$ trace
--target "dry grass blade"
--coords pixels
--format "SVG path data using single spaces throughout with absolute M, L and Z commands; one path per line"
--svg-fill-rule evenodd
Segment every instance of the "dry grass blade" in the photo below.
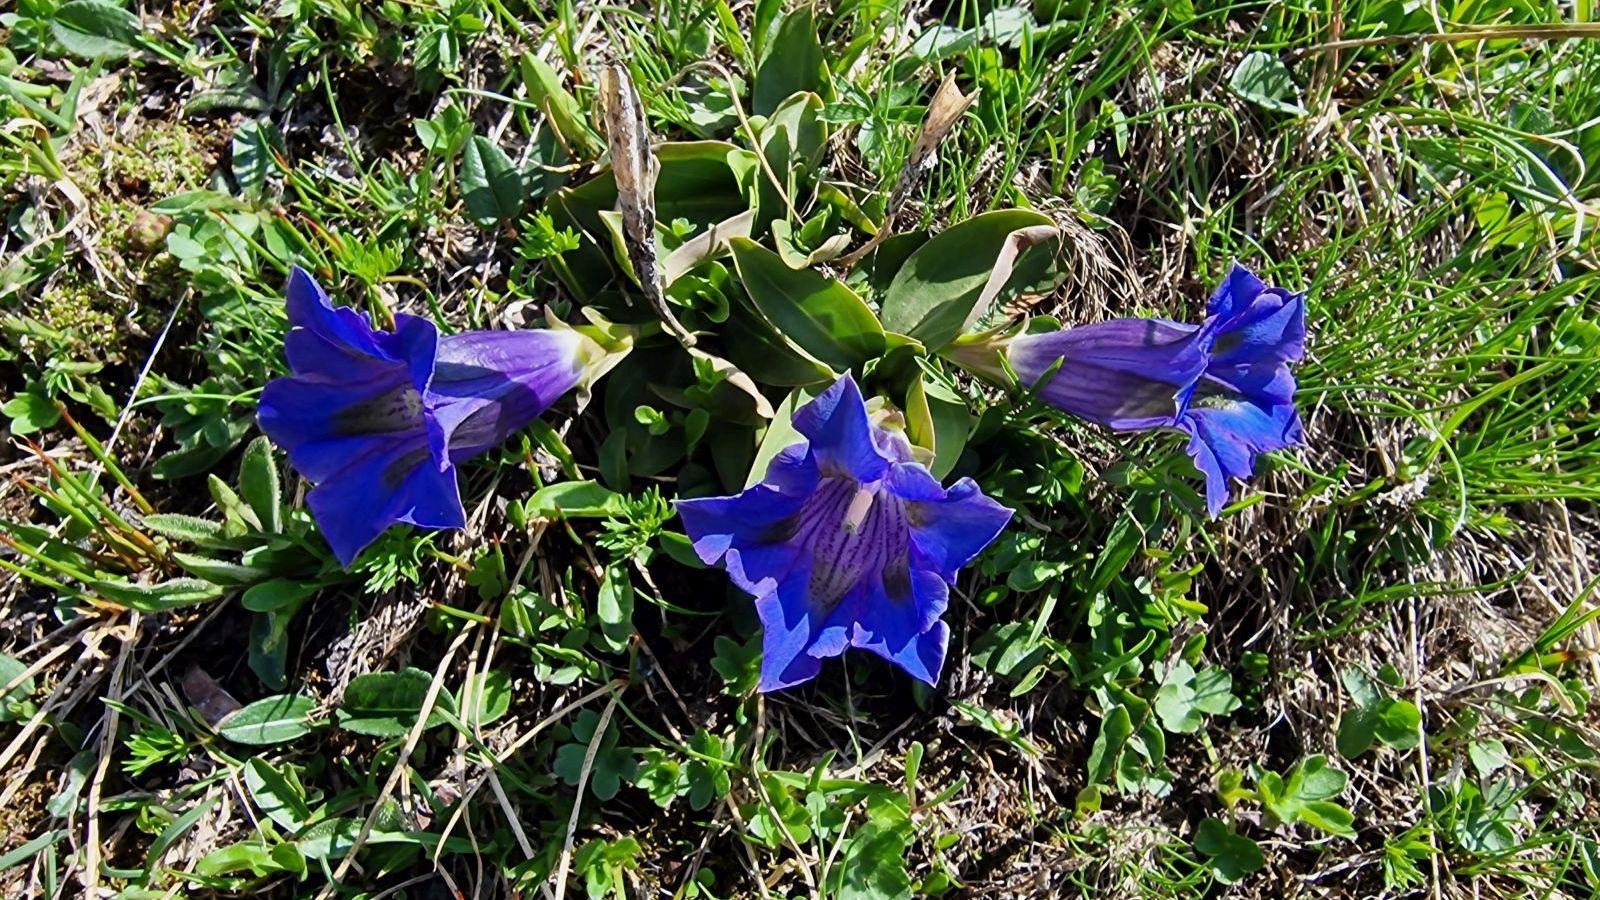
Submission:
M 660 166 L 652 148 L 642 103 L 627 67 L 612 63 L 602 70 L 600 81 L 605 123 L 627 250 L 640 286 L 649 302 L 668 330 L 686 347 L 693 347 L 697 341 L 678 321 L 666 303 L 660 269 L 657 262 L 655 188 Z
M 364 845 L 387 801 L 405 774 L 410 758 L 428 727 L 430 718 L 446 682 L 444 675 L 449 671 L 456 654 L 473 634 L 475 622 L 470 621 L 459 631 L 444 654 L 434 674 L 415 722 L 406 735 L 406 740 L 382 789 L 372 803 L 372 810 L 363 821 L 361 829 L 329 882 L 318 895 L 319 899 L 331 897 L 337 890 L 341 881 L 355 863 L 358 851 Z
M 956 71 L 951 71 L 940 85 L 931 101 L 907 159 L 890 194 L 886 209 L 886 224 L 893 221 L 911 194 L 926 178 L 937 161 L 938 150 L 962 117 L 978 98 L 979 92 L 964 93 L 955 85 Z
M 1011 277 L 1018 258 L 1025 250 L 1058 237 L 1061 231 L 1053 225 L 1037 225 L 1012 231 L 1006 238 L 996 259 L 995 265 L 962 327 L 962 331 L 966 332 L 992 311 L 994 302 Z
M 1417 44 L 1449 44 L 1482 42 L 1504 40 L 1545 40 L 1600 39 L 1600 23 L 1590 22 L 1529 25 L 1500 25 L 1473 27 L 1453 32 L 1429 32 L 1388 35 L 1330 41 L 1290 52 L 1287 57 L 1292 60 L 1316 54 L 1371 47 Z
M 910 195 L 926 178 L 936 164 L 939 147 L 951 133 L 961 118 L 977 99 L 979 92 L 964 93 L 955 85 L 956 71 L 951 71 L 940 85 L 929 105 L 912 147 L 889 196 L 883 221 L 877 233 L 864 245 L 841 259 L 839 265 L 847 270 L 893 234 L 893 223 Z
M 97 893 L 101 874 L 101 861 L 105 848 L 101 838 L 101 800 L 117 741 L 120 712 L 115 706 L 108 706 L 100 723 L 101 731 L 99 757 L 89 788 L 83 882 L 86 895 L 93 896 Z M 108 685 L 107 697 L 121 701 L 128 694 L 125 682 L 128 662 L 132 657 L 140 630 L 142 618 L 138 612 L 132 612 L 128 624 L 110 629 L 120 635 L 121 643 Z
M 576 785 L 573 806 L 567 826 L 558 866 L 553 879 L 556 900 L 563 900 L 567 885 L 578 822 L 583 806 L 583 801 L 596 756 L 607 732 L 616 707 L 621 697 L 621 691 L 616 691 L 612 696 L 599 717 L 584 756 Z
M 608 693 L 620 692 L 628 682 L 620 679 L 601 686 L 557 708 L 514 741 L 496 756 L 491 756 L 486 765 L 485 770 L 462 795 L 453 814 L 441 831 L 440 850 L 468 808 L 469 803 L 487 782 L 494 766 L 502 764 L 524 747 L 547 728 L 563 719 L 567 714 Z

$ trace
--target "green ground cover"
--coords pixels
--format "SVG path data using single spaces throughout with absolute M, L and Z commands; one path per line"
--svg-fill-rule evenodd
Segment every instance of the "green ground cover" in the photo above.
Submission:
M 18 0 L 0 15 L 0 541 L 0 887 L 8 896 L 539 897 L 1591 897 L 1600 894 L 1599 660 L 1600 429 L 1600 30 L 1588 1 L 959 3 L 670 0 L 627 6 L 559 0 L 283 0 L 268 4 Z M 951 590 L 949 660 L 933 689 L 860 651 L 789 691 L 756 693 L 762 641 L 751 599 L 695 559 L 670 499 L 736 491 L 783 444 L 796 392 L 848 369 L 906 410 L 941 475 L 970 477 L 1018 515 Z M 285 366 L 283 285 L 293 264 L 310 270 L 342 305 L 430 318 L 445 334 L 604 316 L 641 327 L 630 355 L 600 382 L 460 470 L 465 530 L 391 529 L 347 569 L 335 560 L 303 502 L 307 486 L 256 427 L 257 395 Z M 1296 369 L 1305 445 L 1270 455 L 1214 521 L 1181 437 L 1109 433 L 943 363 L 924 310 L 974 304 L 1009 234 L 1043 227 L 972 328 L 1152 315 L 1192 322 L 1233 259 L 1307 298 L 1307 357 Z M 661 165 L 655 196 L 666 308 L 696 340 L 696 357 L 659 326 L 625 246 L 601 100 L 602 69 L 617 62 L 636 84 Z M 929 157 L 917 138 L 945 79 L 971 100 Z

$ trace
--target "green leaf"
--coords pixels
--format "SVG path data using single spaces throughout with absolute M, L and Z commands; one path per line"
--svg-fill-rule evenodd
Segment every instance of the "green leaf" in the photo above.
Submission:
M 253 618 L 248 639 L 247 664 L 267 688 L 275 690 L 280 689 L 286 684 L 289 646 L 287 629 L 292 617 L 292 612 L 268 612 Z
M 1346 773 L 1328 766 L 1325 757 L 1316 754 L 1301 762 L 1291 774 L 1288 784 L 1288 792 L 1308 800 L 1325 800 L 1336 796 L 1344 790 L 1348 782 Z
M 1421 715 L 1415 705 L 1407 701 L 1389 697 L 1382 684 L 1373 680 L 1359 667 L 1348 667 L 1341 674 L 1341 679 L 1357 705 L 1341 715 L 1336 743 L 1338 751 L 1347 758 L 1355 758 L 1370 748 L 1375 740 L 1381 740 L 1390 747 L 1403 750 L 1416 746 L 1420 742 Z M 1379 673 L 1395 684 L 1399 683 L 1398 674 L 1387 666 Z
M 736 697 L 749 693 L 759 682 L 762 647 L 759 636 L 753 637 L 742 644 L 726 636 L 720 635 L 715 638 L 712 666 L 725 681 L 724 692 Z
M 145 517 L 142 521 L 146 528 L 168 538 L 198 544 L 212 544 L 224 540 L 223 526 L 219 523 L 198 517 L 179 514 L 154 514 Z
M 467 688 L 465 684 L 456 700 L 456 706 L 462 710 L 462 719 L 468 725 L 486 726 L 500 719 L 508 713 L 511 705 L 511 678 L 501 669 L 490 669 L 474 676 L 471 682 L 473 704 L 468 705 Z
M 1311 815 L 1321 815 L 1326 822 L 1337 824 L 1338 817 L 1335 813 L 1330 820 L 1326 807 L 1338 807 L 1326 802 L 1343 791 L 1348 782 L 1346 773 L 1328 766 L 1326 758 L 1316 754 L 1298 763 L 1285 780 L 1270 772 L 1263 773 L 1258 782 L 1258 789 L 1263 803 L 1275 817 L 1289 823 L 1305 820 L 1307 809 L 1313 804 L 1323 804 Z M 1327 828 L 1332 833 L 1341 833 Z
M 534 54 L 525 52 L 519 60 L 522 77 L 530 100 L 542 109 L 563 144 L 578 154 L 583 159 L 594 159 L 598 154 L 602 141 L 590 125 L 579 102 L 563 88 L 558 74 Z
M 243 780 L 252 800 L 262 813 L 291 833 L 300 830 L 313 817 L 302 789 L 263 759 L 253 757 L 246 761 L 243 771 Z
M 1355 759 L 1371 748 L 1376 736 L 1377 716 L 1372 707 L 1358 707 L 1344 710 L 1339 720 L 1335 745 L 1338 752 L 1347 759 Z
M 229 210 L 238 211 L 248 208 L 241 201 L 227 194 L 205 188 L 177 193 L 156 202 L 149 207 L 152 212 L 170 215 L 175 215 L 213 210 Z
M 729 243 L 739 275 L 754 304 L 773 326 L 782 335 L 819 360 L 841 371 L 882 355 L 885 345 L 884 329 L 865 302 L 844 284 L 811 270 L 795 270 L 786 265 L 778 255 L 744 238 L 733 238 Z
M 1295 115 L 1306 115 L 1307 111 L 1298 103 L 1296 88 L 1288 68 L 1276 55 L 1265 51 L 1252 51 L 1242 58 L 1230 78 L 1229 88 L 1243 99 L 1265 109 Z
M 1269 771 L 1261 774 L 1257 786 L 1257 790 L 1263 803 L 1274 810 L 1281 807 L 1284 795 L 1285 787 L 1282 777 L 1275 773 Z M 1287 820 L 1288 817 L 1279 815 L 1279 818 Z
M 810 356 L 775 330 L 765 317 L 750 309 L 740 309 L 737 314 L 730 315 L 723 325 L 723 337 L 730 361 L 763 384 L 779 387 L 792 387 L 830 384 L 838 375 L 826 364 Z
M 689 788 L 690 807 L 697 811 L 705 810 L 715 800 L 726 796 L 731 788 L 731 778 L 727 766 L 718 765 L 696 758 L 689 761 L 684 769 Z M 731 736 L 724 738 L 713 737 L 708 730 L 701 728 L 689 740 L 690 748 L 703 756 L 731 762 L 735 753 Z
M 785 100 L 795 93 L 809 91 L 825 97 L 831 96 L 829 72 L 811 8 L 806 7 L 789 12 L 783 17 L 762 61 L 756 71 L 752 111 L 759 116 L 769 115 Z
M 214 474 L 207 474 L 207 483 L 214 501 L 223 512 L 226 520 L 225 528 L 233 529 L 246 527 L 259 531 L 261 526 L 254 513 L 234 489 Z M 242 531 L 230 530 L 230 534 L 242 533 Z
M 1342 670 L 1340 676 L 1342 683 L 1358 707 L 1375 707 L 1383 698 L 1383 693 L 1363 669 L 1357 666 L 1349 666 Z
M 1131 511 L 1124 511 L 1113 524 L 1096 559 L 1088 582 L 1084 590 L 1086 596 L 1093 597 L 1106 590 L 1115 578 L 1120 575 L 1142 544 L 1144 537 L 1143 532 Z
M 920 33 L 907 49 L 907 59 L 896 68 L 896 77 L 908 77 L 914 64 L 933 62 L 959 54 L 975 45 L 981 35 L 976 29 L 959 29 L 937 22 Z
M 246 448 L 241 458 L 239 482 L 239 491 L 259 521 L 264 532 L 276 534 L 283 530 L 281 515 L 282 503 L 282 491 L 280 473 L 276 462 L 272 445 L 268 437 L 262 436 L 252 441 Z
M 504 597 L 510 587 L 508 575 L 505 570 L 505 558 L 499 547 L 493 547 L 484 549 L 473 562 L 471 571 L 465 576 L 466 583 L 474 587 L 482 600 L 491 601 Z
M 514 221 L 520 214 L 527 191 L 523 176 L 506 153 L 485 136 L 474 134 L 467 144 L 463 158 L 461 182 L 468 213 L 477 224 L 485 227 Z
M 270 174 L 277 164 L 273 154 L 276 147 L 281 147 L 282 140 L 275 125 L 268 121 L 251 119 L 235 130 L 231 143 L 232 171 L 242 196 L 248 198 L 258 198 Z M 258 441 L 266 440 L 263 436 Z
M 214 585 L 233 586 L 248 584 L 261 580 L 269 574 L 266 570 L 218 559 L 182 552 L 172 552 L 171 558 L 191 573 Z
M 276 579 L 255 585 L 245 591 L 241 598 L 241 606 L 259 614 L 252 620 L 248 646 L 248 664 L 266 686 L 273 689 L 281 688 L 285 683 L 289 647 L 288 628 L 299 609 L 322 585 L 315 582 L 308 583 L 296 580 Z
M 1468 754 L 1473 766 L 1481 776 L 1487 776 L 1509 764 L 1511 757 L 1504 743 L 1498 739 L 1491 738 L 1483 740 L 1471 740 L 1468 745 Z M 0 675 L 0 682 L 5 679 Z
M 1093 815 L 1101 811 L 1103 804 L 1103 791 L 1099 786 L 1090 784 L 1079 790 L 1074 801 L 1074 814 L 1076 818 L 1082 819 Z
M 102 0 L 72 0 L 56 10 L 51 21 L 53 36 L 69 53 L 86 58 L 105 58 L 125 56 L 138 48 L 142 39 L 142 26 L 136 15 L 121 7 Z
M 1198 672 L 1194 680 L 1194 692 L 1196 708 L 1209 715 L 1229 715 L 1240 707 L 1240 701 L 1232 692 L 1232 683 L 1231 676 L 1219 667 L 1212 666 Z
M 736 237 L 749 237 L 755 216 L 755 209 L 749 209 L 711 227 L 690 238 L 667 255 L 661 264 L 661 276 L 664 285 L 668 287 L 699 265 L 710 260 L 726 251 L 729 240 Z
M 991 628 L 978 637 L 972 646 L 971 657 L 972 661 L 983 668 L 1005 677 L 1019 677 L 1038 666 L 1048 654 L 1048 650 L 1042 642 L 1032 636 L 1030 623 L 1024 622 L 1012 622 Z
M 217 730 L 222 737 L 236 743 L 258 746 L 276 745 L 296 739 L 310 732 L 313 726 L 311 718 L 317 704 L 309 698 L 297 695 L 278 695 L 258 700 L 241 708 L 219 723 Z
M 782 238 L 791 236 L 792 228 L 786 217 L 790 214 L 789 204 L 784 201 L 784 192 L 792 199 L 804 193 L 815 180 L 812 175 L 820 161 L 827 135 L 826 127 L 819 117 L 824 104 L 816 94 L 808 91 L 798 93 L 783 100 L 760 127 L 755 137 L 755 145 L 783 188 L 782 192 L 760 167 L 754 154 L 744 156 L 752 165 L 740 168 L 741 184 L 754 199 L 755 215 L 752 231 L 758 235 L 770 227 L 781 251 L 785 250 Z M 807 262 L 801 253 L 801 259 L 791 262 L 785 253 L 785 262 L 793 268 L 804 268 Z M 823 225 L 827 217 L 819 217 L 817 224 Z
M 908 819 L 882 821 L 870 817 L 851 836 L 838 868 L 839 885 L 835 894 L 841 900 L 887 900 L 911 896 L 911 885 L 906 869 L 906 855 L 911 836 L 911 825 Z
M 993 9 L 984 19 L 981 29 L 982 33 L 996 44 L 1012 49 L 1020 48 L 1027 33 L 1037 31 L 1038 24 L 1029 8 L 1021 6 L 1003 6 Z
M 30 676 L 22 681 L 11 691 L 0 696 L 0 723 L 18 721 L 30 717 L 33 713 L 30 698 L 35 689 L 35 680 Z M 13 657 L 0 652 L 0 690 L 27 670 L 27 666 Z
M 208 853 L 195 863 L 194 874 L 208 878 L 214 878 L 240 872 L 248 872 L 257 879 L 285 870 L 279 855 L 274 853 L 276 846 L 259 839 L 252 839 L 220 847 Z M 299 870 L 303 872 L 306 867 L 301 859 Z M 299 854 L 295 852 L 294 857 L 299 859 Z
M 68 833 L 66 829 L 47 831 L 32 839 L 0 855 L 0 871 L 6 871 L 32 859 L 47 848 L 61 841 Z
M 741 192 L 738 180 L 729 164 L 730 154 L 749 153 L 727 143 L 714 141 L 668 142 L 655 148 L 660 168 L 655 194 L 658 222 L 669 223 L 681 218 L 693 223 L 702 232 L 749 210 L 750 204 Z M 610 286 L 617 270 L 609 249 L 609 237 L 601 213 L 616 208 L 617 196 L 614 174 L 608 170 L 578 186 L 560 190 L 546 203 L 554 226 L 583 233 L 580 247 L 561 256 L 567 268 L 557 273 L 578 298 L 586 300 Z
M 348 685 L 337 716 L 337 724 L 345 730 L 374 737 L 393 738 L 406 735 L 417 722 L 433 679 L 431 673 L 415 668 L 408 668 L 400 671 L 372 673 L 354 678 Z M 456 714 L 455 700 L 448 691 L 440 691 L 425 727 L 431 728 L 444 723 L 447 716 Z
M 145 857 L 145 871 L 152 871 L 159 859 L 191 829 L 203 818 L 209 814 L 214 806 L 222 799 L 219 795 L 213 794 L 190 807 L 187 811 L 170 821 L 150 844 Z
M 127 582 L 97 581 L 91 584 L 94 590 L 107 599 L 135 610 L 153 613 L 208 602 L 222 596 L 224 589 L 217 585 L 195 578 L 176 578 L 153 585 L 140 585 Z
M 806 439 L 793 427 L 792 418 L 795 410 L 815 397 L 821 390 L 802 387 L 794 390 L 778 407 L 759 445 L 745 484 L 746 489 L 764 480 L 770 461 L 788 447 L 802 442 Z
M 1196 829 L 1194 842 L 1196 849 L 1207 856 L 1214 875 L 1224 884 L 1232 884 L 1264 867 L 1265 859 L 1256 841 L 1233 832 L 1224 822 L 1209 818 L 1202 821 Z
M 17 395 L 0 407 L 0 411 L 10 420 L 10 428 L 13 433 L 20 435 L 33 433 L 55 425 L 60 419 L 60 408 L 48 397 L 32 391 L 28 391 Z
M 559 482 L 540 489 L 526 502 L 528 514 L 542 518 L 603 518 L 623 516 L 626 512 L 625 498 L 620 494 L 605 487 L 593 480 L 572 482 Z
M 1232 809 L 1239 803 L 1246 800 L 1259 799 L 1256 793 L 1243 788 L 1244 773 L 1237 769 L 1224 769 L 1217 774 L 1217 795 L 1227 809 Z
M 1087 763 L 1088 784 L 1106 784 L 1117 767 L 1123 749 L 1134 730 L 1127 706 L 1118 705 L 1104 715 L 1099 733 L 1093 743 Z
M 664 809 L 669 807 L 674 799 L 686 792 L 688 788 L 681 764 L 668 756 L 658 748 L 648 748 L 641 751 L 642 761 L 635 776 L 634 784 L 644 790 L 656 804 Z
M 342 857 L 353 849 L 364 821 L 356 818 L 337 818 L 322 821 L 310 827 L 296 842 L 300 854 L 307 859 L 323 861 Z
M 1188 662 L 1180 660 L 1170 668 L 1157 693 L 1152 706 L 1160 718 L 1163 728 L 1173 733 L 1191 733 L 1197 731 L 1203 723 L 1203 715 L 1197 707 L 1194 686 L 1195 672 Z
M 637 775 L 637 763 L 630 749 L 617 747 L 618 733 L 614 719 L 608 725 L 596 748 L 588 784 L 594 796 L 602 801 L 608 801 L 616 795 L 623 781 L 632 781 Z M 573 741 L 559 747 L 551 769 L 568 785 L 576 786 L 580 779 L 585 758 L 599 722 L 599 715 L 592 710 L 585 709 L 575 719 L 572 729 Z
M 1380 705 L 1377 712 L 1375 727 L 1378 738 L 1394 749 L 1403 750 L 1417 746 L 1420 740 L 1421 714 L 1417 707 L 1409 701 L 1391 698 Z
M 1304 804 L 1299 813 L 1299 820 L 1330 834 L 1352 838 L 1355 834 L 1353 826 L 1354 817 L 1350 811 L 1339 805 L 1328 801 L 1311 801 Z
M 244 608 L 253 612 L 263 613 L 297 609 L 302 602 L 314 594 L 320 587 L 318 583 L 287 579 L 275 579 L 254 585 L 245 591 L 241 598 L 241 604 Z
M 611 652 L 624 651 L 633 632 L 632 620 L 634 605 L 634 593 L 628 570 L 628 564 L 624 561 L 611 563 L 606 569 L 604 578 L 598 592 L 596 614 L 601 624 L 600 643 Z
M 734 423 L 755 426 L 773 418 L 775 412 L 769 400 L 751 377 L 729 361 L 706 352 L 697 347 L 687 350 L 697 382 L 693 389 L 700 394 L 699 404 L 711 414 L 730 424 Z
M 913 443 L 933 451 L 934 457 L 929 469 L 934 476 L 941 480 L 953 470 L 962 455 L 972 428 L 972 418 L 965 403 L 942 383 L 924 376 L 912 382 L 907 398 L 906 411 L 908 435 Z
M 944 347 L 965 330 L 969 321 L 989 312 L 978 305 L 993 306 L 1010 290 L 1034 289 L 1054 282 L 1053 259 L 1059 240 L 1050 217 L 1028 210 L 1015 209 L 984 213 L 949 228 L 914 250 L 897 272 L 884 295 L 882 306 L 883 328 L 918 339 L 932 351 Z M 998 265 L 1009 246 L 1014 257 L 1009 265 Z
M 693 548 L 693 542 L 684 533 L 672 531 L 661 531 L 657 536 L 657 541 L 660 551 L 679 564 L 692 569 L 703 569 L 708 568 Z
M 753 18 L 750 30 L 750 42 L 754 59 L 758 63 L 765 59 L 775 39 L 783 8 L 783 0 L 755 0 Z

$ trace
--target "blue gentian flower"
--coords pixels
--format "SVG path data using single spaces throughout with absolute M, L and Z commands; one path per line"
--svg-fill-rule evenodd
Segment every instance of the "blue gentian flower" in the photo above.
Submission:
M 982 494 L 977 484 L 965 477 L 946 490 L 915 457 L 891 410 L 871 418 L 854 379 L 848 374 L 794 414 L 793 425 L 806 440 L 782 451 L 770 463 L 764 481 L 737 495 L 677 501 L 676 505 L 698 556 L 708 564 L 721 563 L 736 586 L 754 596 L 764 631 L 760 691 L 773 691 L 806 682 L 819 672 L 822 660 L 854 647 L 873 651 L 929 685 L 936 683 L 944 661 L 949 632 L 942 618 L 956 574 L 1002 531 L 1013 512 Z
M 1214 518 L 1227 503 L 1230 478 L 1249 478 L 1257 455 L 1301 443 L 1303 431 L 1294 401 L 1296 382 L 1287 364 L 1302 359 L 1305 335 L 1304 295 L 1267 285 L 1242 265 L 1235 264 L 1210 299 L 1207 318 L 1199 326 L 1158 319 L 1123 319 L 1013 338 L 1005 354 L 1020 381 L 1036 388 L 1040 398 L 1059 409 L 1118 430 L 1175 428 L 1189 435 L 1188 452 L 1206 479 L 1207 510 Z
M 339 560 L 346 566 L 390 525 L 400 522 L 435 529 L 465 527 L 454 465 L 495 447 L 597 371 L 594 363 L 607 355 L 592 339 L 573 329 L 471 332 L 441 337 L 432 321 L 398 313 L 393 331 L 375 330 L 368 316 L 348 308 L 336 308 L 310 275 L 296 266 L 291 273 L 286 297 L 291 328 L 284 345 L 293 376 L 270 381 L 259 398 L 258 420 L 265 434 L 286 450 L 295 469 L 317 486 L 307 496 L 309 508 Z

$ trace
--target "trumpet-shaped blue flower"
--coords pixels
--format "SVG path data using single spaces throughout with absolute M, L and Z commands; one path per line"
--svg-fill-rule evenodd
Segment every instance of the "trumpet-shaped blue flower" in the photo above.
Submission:
M 294 268 L 286 293 L 290 330 L 284 346 L 293 376 L 274 380 L 265 387 L 258 403 L 258 420 L 264 432 L 288 452 L 293 467 L 316 485 L 307 496 L 308 505 L 338 559 L 347 565 L 391 524 L 406 523 L 425 528 L 461 528 L 466 522 L 453 465 L 496 446 L 586 379 L 596 346 L 577 330 L 471 332 L 441 337 L 431 321 L 397 314 L 393 332 L 375 329 L 366 315 L 331 304 L 327 295 L 302 268 Z
M 737 586 L 754 596 L 764 631 L 760 690 L 770 691 L 800 684 L 818 674 L 822 661 L 853 647 L 873 651 L 929 685 L 937 681 L 945 657 L 949 631 L 942 618 L 956 574 L 1002 531 L 1013 512 L 982 494 L 975 481 L 963 478 L 947 489 L 915 458 L 903 434 L 870 417 L 857 384 L 848 374 L 794 414 L 793 425 L 806 440 L 782 451 L 770 463 L 764 481 L 737 495 L 677 501 L 676 505 L 698 556 L 708 564 L 720 563 Z
M 1041 399 L 1065 411 L 1118 430 L 1172 427 L 1189 435 L 1188 452 L 1206 479 L 1207 511 L 1215 517 L 1227 503 L 1230 478 L 1249 478 L 1257 455 L 1300 443 L 1303 431 L 1294 401 L 1296 382 L 1287 364 L 1302 359 L 1305 334 L 1304 295 L 1267 285 L 1247 269 L 1236 263 L 1210 299 L 1207 318 L 1199 326 L 1158 319 L 1122 319 L 1012 339 L 1007 351 L 1008 362 L 1024 384 L 1035 386 Z

